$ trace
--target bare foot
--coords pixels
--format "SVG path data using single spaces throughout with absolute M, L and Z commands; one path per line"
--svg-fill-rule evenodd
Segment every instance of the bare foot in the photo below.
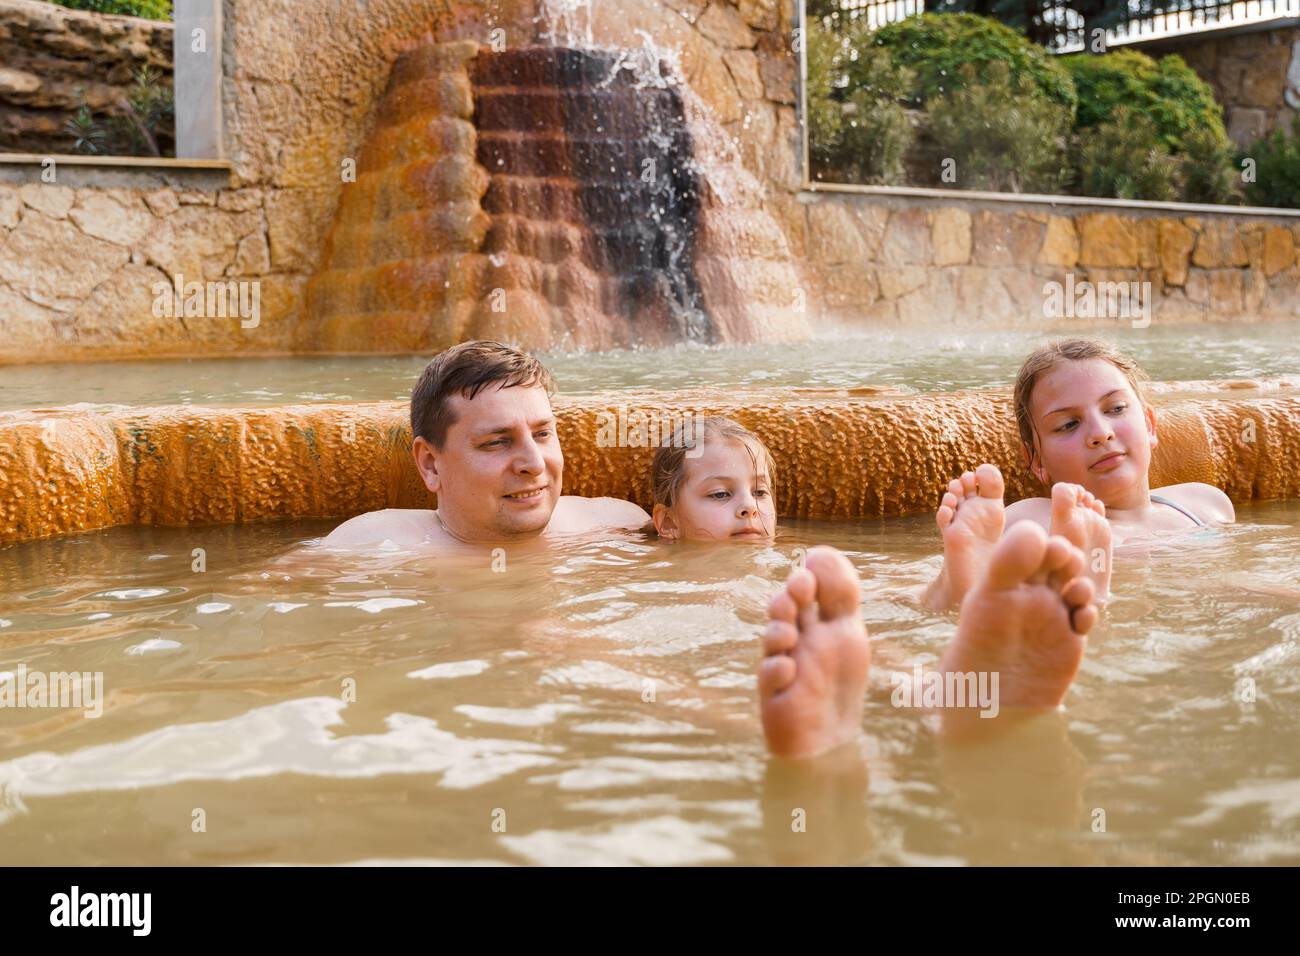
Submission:
M 870 657 L 870 644 L 860 615 L 859 579 L 849 560 L 833 548 L 821 546 L 809 550 L 805 568 L 792 572 L 783 590 L 770 601 L 768 626 L 764 636 L 764 656 L 758 676 L 762 723 L 770 752 L 783 757 L 813 757 L 851 740 L 859 733 Z
M 936 514 L 936 521 L 944 542 L 944 564 L 939 576 L 928 588 L 924 600 L 928 607 L 940 610 L 959 605 L 969 590 L 980 580 L 989 557 L 1002 534 L 1005 520 L 1004 483 L 998 467 L 986 463 L 952 481 Z
M 1084 637 L 1096 622 L 1098 613 L 1092 602 L 1094 585 L 1084 573 L 1083 553 L 1063 537 L 1049 537 L 1037 523 L 1025 521 L 1015 524 L 998 543 L 982 581 L 967 594 L 961 609 L 957 633 L 941 659 L 940 672 L 998 674 L 998 707 L 1005 712 L 1054 708 L 1061 703 L 1081 663 L 1086 642 Z M 947 707 L 943 714 L 945 731 L 967 729 L 982 722 L 972 709 Z
M 1096 600 L 1107 599 L 1112 566 L 1112 529 L 1106 517 L 1104 503 L 1078 484 L 1058 483 L 1052 487 L 1051 522 L 1050 534 L 1063 536 L 1083 552 L 1085 563 L 1085 571 L 1094 583 Z

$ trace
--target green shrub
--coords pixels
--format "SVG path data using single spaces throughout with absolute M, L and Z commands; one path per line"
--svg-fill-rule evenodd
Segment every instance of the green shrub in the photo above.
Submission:
M 814 25 L 808 34 L 810 149 L 814 178 L 875 185 L 900 183 L 904 177 L 903 157 L 915 135 L 902 103 L 914 81 L 911 72 L 894 66 L 887 51 L 871 45 L 861 29 L 842 41 Z
M 1181 187 L 1180 164 L 1162 144 L 1156 124 L 1145 114 L 1119 106 L 1112 120 L 1079 132 L 1080 153 L 1079 168 L 1080 190 L 1084 195 L 1125 199 L 1166 201 L 1178 199 Z
M 955 159 L 959 188 L 1020 192 L 1055 192 L 1062 188 L 1069 173 L 1064 151 L 1072 120 L 1068 107 L 1038 95 L 1029 76 L 1012 77 L 1007 63 L 996 61 L 986 66 L 982 77 L 977 78 L 973 66 L 962 67 L 961 80 L 954 90 L 931 100 L 929 112 L 932 138 L 940 156 Z
M 1255 160 L 1255 180 L 1245 185 L 1246 200 L 1253 205 L 1287 208 L 1300 208 L 1300 115 L 1292 119 L 1292 127 L 1289 135 L 1279 127 L 1272 135 L 1258 141 L 1245 152 L 1244 157 Z
M 1072 116 L 1076 97 L 1072 78 L 1057 58 L 1016 31 L 992 19 L 971 14 L 924 14 L 884 26 L 874 34 L 875 42 L 889 50 L 895 64 L 914 70 L 917 79 L 912 93 L 919 104 L 951 91 L 960 77 L 962 66 L 969 64 L 982 74 L 991 63 L 1004 62 L 1013 76 L 1026 78 L 1029 89 L 1066 108 Z
M 84 90 L 77 88 L 81 104 L 76 114 L 65 124 L 64 131 L 73 141 L 73 148 L 76 153 L 119 155 L 164 155 L 162 140 L 174 138 L 174 99 L 172 86 L 164 82 L 159 72 L 146 65 L 137 69 L 133 76 L 134 81 L 127 95 L 117 101 L 112 111 L 105 114 L 94 114 L 84 101 Z
M 1228 141 L 1223 124 L 1222 108 L 1214 98 L 1213 91 L 1178 55 L 1165 56 L 1158 61 L 1135 50 L 1122 50 L 1102 55 L 1078 54 L 1062 59 L 1073 77 L 1078 97 L 1076 129 L 1085 129 L 1110 120 L 1118 107 L 1125 107 L 1148 116 L 1152 120 L 1165 147 L 1174 153 L 1186 151 L 1185 136 L 1196 131 L 1207 130 L 1224 144 Z
M 70 8 L 108 14 L 134 16 L 154 20 L 171 20 L 173 11 L 172 0 L 51 0 L 56 4 Z
M 1243 200 L 1240 168 L 1236 161 L 1236 148 L 1226 136 L 1221 138 L 1212 129 L 1201 127 L 1190 131 L 1184 135 L 1182 144 L 1184 151 L 1181 156 L 1183 188 L 1181 199 L 1190 202 L 1238 204 Z
M 1148 119 L 1162 148 L 1180 162 L 1180 191 L 1171 198 L 1198 202 L 1231 203 L 1240 201 L 1239 171 L 1234 162 L 1235 151 L 1224 127 L 1222 109 L 1215 99 L 1212 90 L 1177 54 L 1156 60 L 1132 49 L 1100 55 L 1079 54 L 1063 58 L 1074 79 L 1078 95 L 1076 129 L 1085 140 L 1084 132 L 1113 121 L 1121 107 Z M 1097 173 L 1108 188 L 1133 189 L 1144 174 L 1139 170 L 1126 177 L 1117 169 Z M 1154 193 L 1165 193 L 1165 173 L 1154 169 L 1146 174 L 1149 181 L 1142 191 L 1153 194 L 1132 198 L 1156 198 Z M 1104 138 L 1116 149 L 1132 149 L 1141 145 L 1134 136 L 1124 145 L 1112 132 Z M 1100 170 L 1111 162 L 1098 159 Z

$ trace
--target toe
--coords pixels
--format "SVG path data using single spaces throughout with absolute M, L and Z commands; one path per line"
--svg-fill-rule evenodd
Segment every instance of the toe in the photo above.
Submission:
M 1004 481 L 999 469 L 993 464 L 986 463 L 980 465 L 976 470 L 975 475 L 978 487 L 978 491 L 981 497 L 993 499 L 1002 499 L 1004 494 Z
M 1072 630 L 1081 636 L 1088 634 L 1097 622 L 1099 614 L 1095 605 L 1089 604 L 1075 609 L 1070 613 L 1070 622 Z
M 774 620 L 769 623 L 763 635 L 763 643 L 764 655 L 783 654 L 793 650 L 797 643 L 798 637 L 798 632 L 794 625 L 787 622 Z
M 760 698 L 768 698 L 790 686 L 795 679 L 797 668 L 794 659 L 785 655 L 776 655 L 764 659 L 760 664 L 758 672 L 758 679 Z
M 1066 582 L 1076 577 L 1082 572 L 1084 565 L 1084 556 L 1081 550 L 1064 537 L 1053 534 L 1049 539 L 1043 562 L 1043 570 L 1050 574 L 1054 584 L 1058 588 Z
M 768 607 L 768 616 L 770 620 L 784 622 L 793 625 L 797 618 L 797 607 L 787 588 L 782 588 L 770 601 Z
M 1095 586 L 1090 578 L 1085 576 L 1072 579 L 1061 589 L 1061 596 L 1065 603 L 1073 609 L 1081 609 L 1092 602 L 1095 592 Z
M 959 480 L 965 495 L 969 496 L 973 496 L 977 494 L 977 483 L 975 473 L 970 471 L 963 473 Z
M 948 486 L 948 494 L 952 496 L 958 503 L 965 495 L 965 489 L 960 478 L 951 480 Z
M 819 546 L 810 550 L 807 561 L 807 569 L 815 576 L 817 583 L 817 599 L 822 620 L 829 620 L 840 617 L 857 614 L 860 602 L 859 579 L 857 573 L 847 558 L 835 548 Z
M 1009 589 L 1024 582 L 1041 567 L 1047 546 L 1048 534 L 1034 521 L 1021 521 L 1012 526 L 1002 537 L 991 556 L 985 579 L 987 586 L 996 589 Z
M 805 563 L 805 567 L 792 571 L 787 580 L 785 590 L 789 595 L 794 605 L 795 613 L 792 618 L 796 618 L 798 614 L 812 605 L 816 595 L 816 579 Z

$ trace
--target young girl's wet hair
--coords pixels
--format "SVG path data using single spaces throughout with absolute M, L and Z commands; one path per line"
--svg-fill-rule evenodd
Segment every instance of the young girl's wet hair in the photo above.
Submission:
M 1029 406 L 1034 387 L 1042 376 L 1066 362 L 1099 359 L 1109 362 L 1123 373 L 1139 402 L 1144 405 L 1148 404 L 1142 383 L 1148 378 L 1136 362 L 1102 341 L 1087 339 L 1066 339 L 1049 343 L 1037 349 L 1028 356 L 1020 368 L 1014 387 L 1013 398 L 1016 420 L 1027 458 L 1031 463 L 1037 448 L 1036 433 Z
M 750 452 L 757 473 L 765 469 L 770 483 L 774 477 L 775 465 L 769 450 L 758 436 L 734 420 L 719 416 L 707 416 L 698 420 L 693 419 L 680 424 L 675 428 L 669 443 L 658 447 L 652 463 L 651 474 L 653 502 L 670 508 L 675 505 L 686 476 L 687 462 L 700 454 L 687 455 L 709 439 L 738 441 Z

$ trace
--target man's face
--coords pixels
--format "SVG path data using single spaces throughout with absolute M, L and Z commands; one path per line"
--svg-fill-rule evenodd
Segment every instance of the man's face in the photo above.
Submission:
M 428 488 L 438 495 L 438 517 L 453 535 L 468 541 L 485 541 L 536 536 L 546 529 L 561 493 L 563 459 L 549 397 L 543 387 L 489 385 L 471 400 L 457 394 L 449 399 L 454 417 L 442 447 L 436 450 L 422 438 L 415 439 L 415 460 Z

